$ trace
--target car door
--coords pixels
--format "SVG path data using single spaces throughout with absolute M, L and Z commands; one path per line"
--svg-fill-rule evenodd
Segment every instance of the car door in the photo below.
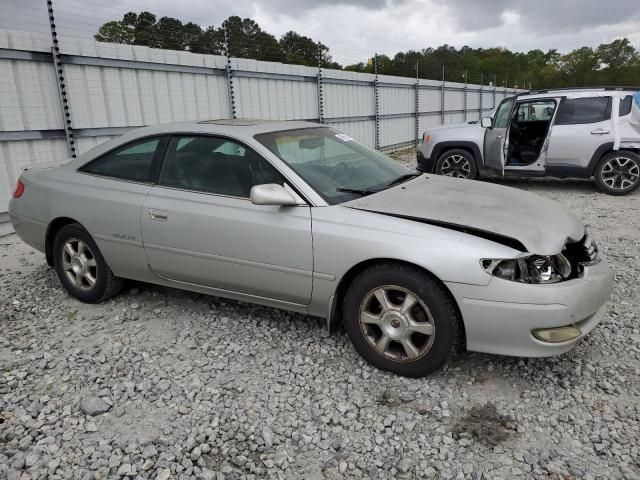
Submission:
M 242 143 L 221 136 L 172 136 L 167 149 L 157 184 L 151 189 L 143 206 L 141 218 L 144 247 L 151 270 L 161 277 L 183 283 L 200 285 L 220 290 L 296 304 L 305 305 L 310 303 L 313 267 L 310 206 L 306 205 L 288 206 L 254 205 L 249 198 L 251 186 L 263 183 L 283 183 L 282 177 L 266 160 Z
M 486 168 L 502 175 L 504 168 L 504 150 L 506 134 L 515 97 L 511 97 L 502 101 L 499 105 L 493 120 L 492 125 L 485 130 L 483 154 L 485 168 Z
M 550 137 L 547 162 L 550 168 L 561 173 L 564 169 L 569 174 L 578 170 L 587 168 L 591 159 L 600 146 L 614 141 L 614 137 L 611 119 L 612 101 L 620 101 L 609 96 L 593 96 L 578 98 L 564 98 L 560 103 L 556 120 Z

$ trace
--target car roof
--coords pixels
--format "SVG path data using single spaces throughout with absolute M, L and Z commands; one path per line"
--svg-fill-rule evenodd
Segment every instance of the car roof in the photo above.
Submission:
M 640 87 L 624 86 L 604 86 L 600 87 L 568 87 L 543 89 L 520 93 L 517 96 L 518 99 L 537 98 L 545 98 L 551 96 L 556 96 L 571 97 L 578 96 L 583 97 L 592 94 L 599 96 L 610 94 L 614 96 L 618 96 L 632 94 L 640 90 Z
M 279 131 L 309 128 L 314 128 L 326 126 L 312 121 L 296 120 L 273 120 L 251 119 L 216 119 L 210 120 L 167 123 L 149 126 L 136 129 L 134 135 L 137 137 L 173 133 L 189 133 L 238 135 L 245 137 L 251 137 L 257 134 Z

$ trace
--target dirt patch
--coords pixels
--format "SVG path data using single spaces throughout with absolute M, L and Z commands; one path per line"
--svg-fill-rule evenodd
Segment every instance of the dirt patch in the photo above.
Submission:
M 516 431 L 516 421 L 510 416 L 500 414 L 493 403 L 489 402 L 482 405 L 474 405 L 461 417 L 457 421 L 454 427 L 454 435 L 457 439 L 466 438 L 470 438 L 483 443 L 489 446 L 495 446 L 507 440 Z

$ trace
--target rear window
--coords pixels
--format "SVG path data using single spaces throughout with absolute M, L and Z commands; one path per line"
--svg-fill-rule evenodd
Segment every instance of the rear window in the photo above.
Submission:
M 557 125 L 584 124 L 600 122 L 611 118 L 611 97 L 586 97 L 588 98 L 564 99 L 561 103 L 558 112 L 556 122 Z

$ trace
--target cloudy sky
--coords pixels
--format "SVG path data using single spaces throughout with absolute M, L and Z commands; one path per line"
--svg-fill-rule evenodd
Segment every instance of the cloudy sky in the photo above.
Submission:
M 438 46 L 445 43 L 458 47 L 465 45 L 476 47 L 502 46 L 517 51 L 556 48 L 564 52 L 583 45 L 594 46 L 626 35 L 640 49 L 640 4 L 638 0 L 357 0 L 232 0 L 53 0 L 58 28 L 67 34 L 89 37 L 107 20 L 120 19 L 125 12 L 148 10 L 159 16 L 171 16 L 205 26 L 218 25 L 230 14 L 253 18 L 268 32 L 279 35 L 291 29 L 327 44 L 335 60 L 344 64 L 365 60 L 375 52 L 393 55 L 396 51 Z M 47 31 L 48 27 L 44 0 L 0 0 L 0 28 Z

